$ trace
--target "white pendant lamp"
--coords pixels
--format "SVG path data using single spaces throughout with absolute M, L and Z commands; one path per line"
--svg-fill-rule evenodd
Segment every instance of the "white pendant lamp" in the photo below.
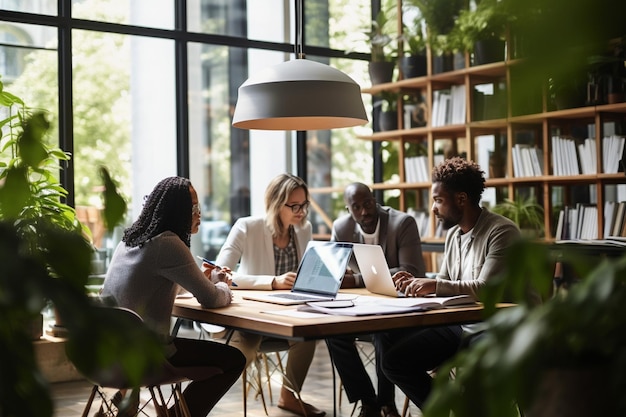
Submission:
M 360 86 L 350 77 L 342 72 L 327 65 L 305 59 L 302 51 L 302 9 L 301 0 L 296 0 L 296 55 L 299 59 L 285 62 L 268 68 L 252 76 L 239 87 L 238 98 L 234 113 L 232 126 L 244 129 L 275 130 L 321 130 L 350 127 L 364 124 L 368 122 L 361 96 Z

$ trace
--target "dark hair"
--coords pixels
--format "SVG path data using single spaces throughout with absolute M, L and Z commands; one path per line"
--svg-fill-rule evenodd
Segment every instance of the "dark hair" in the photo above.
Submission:
M 189 248 L 192 217 L 191 184 L 190 180 L 180 177 L 169 177 L 160 181 L 146 198 L 141 213 L 136 221 L 124 231 L 122 240 L 130 247 L 140 246 L 155 236 L 166 231 L 170 231 L 176 234 Z
M 449 192 L 465 192 L 472 203 L 478 205 L 482 194 L 485 188 L 485 183 L 484 172 L 480 169 L 479 165 L 472 161 L 468 161 L 459 157 L 454 157 L 444 161 L 432 169 L 432 183 L 436 182 L 441 183 L 444 189 Z

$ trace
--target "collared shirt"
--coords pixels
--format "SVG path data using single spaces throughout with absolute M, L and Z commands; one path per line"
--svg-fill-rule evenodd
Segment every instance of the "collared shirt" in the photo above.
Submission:
M 298 257 L 292 225 L 289 228 L 289 242 L 285 248 L 281 248 L 275 245 L 274 246 L 274 254 L 276 270 L 274 275 L 278 276 L 288 272 L 296 272 L 298 267 Z

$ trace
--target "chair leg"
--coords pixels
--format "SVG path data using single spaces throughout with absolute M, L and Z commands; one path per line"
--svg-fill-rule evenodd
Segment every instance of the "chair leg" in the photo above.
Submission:
M 268 413 L 267 406 L 264 394 L 261 375 L 261 369 L 259 369 L 260 365 L 260 361 L 257 357 L 256 364 L 256 382 L 258 389 L 257 394 L 260 395 L 265 413 L 266 415 L 270 415 Z
M 247 369 L 243 369 L 245 370 L 242 373 L 242 379 L 243 407 L 243 417 L 247 417 L 247 393 L 248 389 L 247 376 Z
M 408 397 L 405 397 L 405 399 L 401 416 L 404 417 L 410 417 L 411 415 L 409 409 L 409 407 L 410 401 Z M 408 411 L 408 415 L 407 413 Z
M 263 353 L 262 355 L 264 363 L 267 385 L 269 394 L 270 404 L 273 404 L 273 398 L 271 384 L 271 376 L 269 370 L 269 364 L 268 360 L 267 355 Z
M 247 399 L 249 394 L 250 388 L 254 387 L 256 389 L 256 393 L 255 397 L 261 397 L 262 404 L 266 415 L 269 415 L 264 395 L 261 377 L 260 362 L 259 358 L 257 357 L 254 362 L 254 371 L 255 373 L 251 381 L 248 380 L 248 371 L 250 370 L 250 366 L 247 367 L 242 374 L 243 391 L 243 395 L 244 417 L 248 416 L 247 415 Z
M 184 396 L 182 392 L 182 383 L 178 383 L 173 385 L 172 389 L 174 390 L 174 399 L 176 406 L 177 417 L 179 415 L 181 417 L 191 417 L 191 414 L 189 410 Z
M 339 381 L 338 396 L 338 405 L 340 409 L 342 404 L 343 384 L 341 378 Z
M 91 409 L 92 404 L 96 394 L 98 391 L 98 386 L 94 385 L 92 388 L 89 398 L 87 402 L 83 411 L 82 417 L 88 417 L 89 412 Z

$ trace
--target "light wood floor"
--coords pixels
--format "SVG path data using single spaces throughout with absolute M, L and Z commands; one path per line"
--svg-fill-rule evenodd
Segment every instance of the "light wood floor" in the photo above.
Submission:
M 333 416 L 333 374 L 326 346 L 323 341 L 319 341 L 317 345 L 316 354 L 301 393 L 304 400 L 326 411 L 328 417 Z M 55 403 L 55 417 L 80 417 L 89 395 L 91 385 L 84 381 L 69 382 L 58 383 L 52 384 L 52 393 Z M 241 378 L 220 401 L 210 414 L 212 416 L 243 416 L 242 387 Z M 265 385 L 265 392 L 269 416 L 282 417 L 291 417 L 295 415 L 280 409 L 276 405 L 282 381 L 279 375 L 274 375 L 271 380 L 273 400 L 270 404 L 268 389 Z M 260 397 L 255 398 L 255 392 L 250 392 L 248 400 L 248 417 L 266 417 Z M 343 393 L 341 406 L 337 411 L 337 417 L 347 417 L 351 415 L 353 408 Z M 398 408 L 401 412 L 405 396 L 398 390 L 396 396 Z M 197 337 L 193 330 L 189 329 L 184 331 L 179 335 L 187 337 Z M 412 405 L 409 411 L 412 417 L 418 417 L 422 414 Z M 369 366 L 368 370 L 375 382 L 373 366 Z M 97 408 L 93 407 L 90 416 L 95 413 Z M 366 345 L 364 349 L 371 349 L 371 345 Z M 358 415 L 358 408 L 354 415 Z

